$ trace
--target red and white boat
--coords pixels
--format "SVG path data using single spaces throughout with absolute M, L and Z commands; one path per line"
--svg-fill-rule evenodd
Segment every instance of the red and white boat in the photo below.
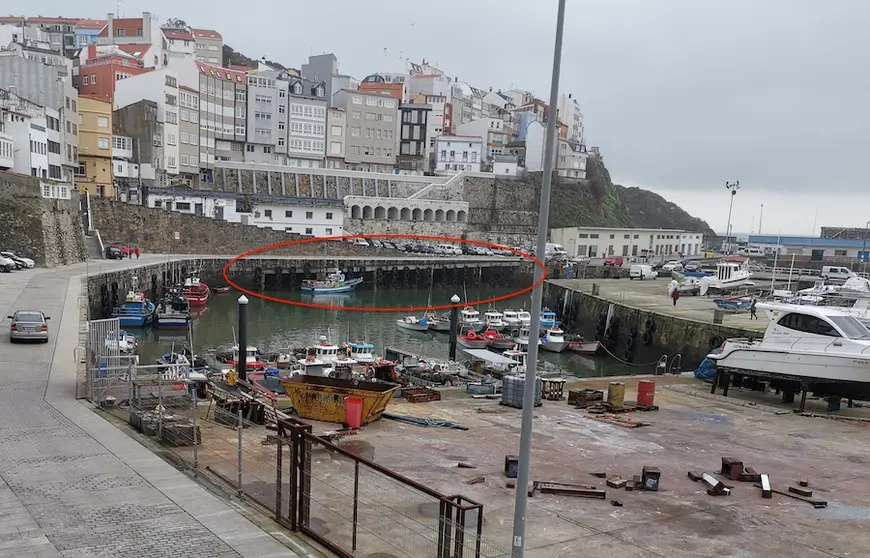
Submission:
M 183 287 L 183 294 L 191 306 L 204 306 L 207 304 L 210 294 L 210 289 L 208 285 L 200 281 L 199 277 L 191 277 L 185 280 Z
M 473 329 L 464 327 L 462 332 L 457 337 L 458 344 L 466 348 L 475 349 L 484 349 L 488 347 L 489 339 L 481 334 L 476 333 Z
M 262 354 L 256 347 L 248 346 L 246 353 L 246 370 L 261 370 L 265 369 L 266 363 L 262 358 Z M 217 355 L 217 359 L 224 365 L 234 369 L 238 369 L 239 363 L 239 347 L 234 344 L 227 353 Z
M 568 343 L 567 350 L 580 354 L 587 355 L 595 355 L 599 350 L 600 342 L 596 340 L 592 341 L 586 340 L 579 336 L 571 336 L 567 339 Z
M 481 334 L 487 341 L 487 347 L 491 349 L 502 350 L 511 349 L 515 344 L 514 339 L 502 335 L 497 331 L 493 329 L 488 329 Z

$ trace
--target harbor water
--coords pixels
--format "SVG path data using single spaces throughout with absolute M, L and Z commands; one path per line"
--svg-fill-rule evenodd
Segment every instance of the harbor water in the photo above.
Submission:
M 396 327 L 396 320 L 406 317 L 407 313 L 343 311 L 336 309 L 312 309 L 251 298 L 248 311 L 248 343 L 263 350 L 304 347 L 316 344 L 322 334 L 335 344 L 364 339 L 375 346 L 376 353 L 382 355 L 385 347 L 395 347 L 428 357 L 446 360 L 449 352 L 447 333 L 409 331 Z M 212 294 L 206 307 L 195 310 L 192 329 L 193 346 L 196 352 L 233 343 L 238 322 L 237 301 L 240 293 L 233 291 L 226 294 Z M 296 291 L 267 291 L 263 294 L 286 300 L 351 307 L 399 307 L 426 306 L 430 298 L 429 289 L 381 289 L 365 290 L 343 295 L 313 296 Z M 567 351 L 560 353 L 541 352 L 539 360 L 543 370 L 581 377 L 597 377 L 653 372 L 653 367 L 640 368 L 624 365 L 608 356 L 583 356 Z M 139 352 L 142 363 L 149 364 L 163 354 L 189 346 L 187 331 L 161 331 L 153 328 L 146 331 L 130 330 L 139 340 Z M 508 294 L 512 289 L 484 288 L 467 290 L 468 301 L 480 300 Z M 463 289 L 450 288 L 432 289 L 431 304 L 448 304 L 454 293 L 465 299 Z M 495 303 L 499 310 L 528 308 L 531 302 L 527 295 Z M 459 346 L 457 350 L 457 360 L 462 362 L 470 359 Z M 487 310 L 487 306 L 478 306 L 481 316 Z

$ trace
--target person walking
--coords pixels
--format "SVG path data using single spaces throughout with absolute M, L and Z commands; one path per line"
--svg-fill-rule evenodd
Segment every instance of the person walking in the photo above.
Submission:
M 673 302 L 673 306 L 676 306 L 677 304 L 678 299 L 680 298 L 680 294 L 678 288 L 675 288 L 672 293 L 671 295 Z
M 758 319 L 756 312 L 756 305 L 757 301 L 754 296 L 753 298 L 750 307 L 750 319 Z
M 140 250 L 137 246 L 134 251 L 137 261 L 140 257 Z

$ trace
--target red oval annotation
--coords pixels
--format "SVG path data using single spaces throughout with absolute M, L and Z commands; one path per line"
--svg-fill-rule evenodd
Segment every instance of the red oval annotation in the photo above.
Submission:
M 386 234 L 370 234 L 315 237 L 266 245 L 250 250 L 236 256 L 227 262 L 223 268 L 222 275 L 227 284 L 246 295 L 263 300 L 300 307 L 308 308 L 357 312 L 403 312 L 407 313 L 431 310 L 446 310 L 468 306 L 484 305 L 517 297 L 532 291 L 546 279 L 546 267 L 542 262 L 530 254 L 508 247 L 484 241 L 441 236 L 385 233 Z M 503 295 L 480 300 L 430 306 L 384 307 L 341 306 L 288 300 L 266 295 L 240 286 L 230 278 L 229 271 L 232 265 L 251 256 L 258 255 L 283 247 L 336 240 L 361 239 L 395 239 L 424 240 L 475 245 L 491 249 L 511 252 L 533 263 L 542 270 L 542 277 L 528 287 Z

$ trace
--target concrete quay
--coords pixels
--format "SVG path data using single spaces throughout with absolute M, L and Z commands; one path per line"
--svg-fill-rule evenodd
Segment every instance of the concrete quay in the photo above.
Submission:
M 0 306 L 3 310 L 0 339 L 0 464 L 0 558 L 98 557 L 121 556 L 156 558 L 198 557 L 207 558 L 247 557 L 252 558 L 282 557 L 299 555 L 239 513 L 237 506 L 223 501 L 113 426 L 75 398 L 77 366 L 73 355 L 80 336 L 82 276 L 95 267 L 78 264 L 58 268 L 21 271 L 0 276 Z M 20 308 L 39 308 L 51 317 L 49 344 L 9 344 L 7 315 Z M 157 256 L 145 256 L 139 261 L 100 262 L 99 270 L 117 270 L 162 260 Z

